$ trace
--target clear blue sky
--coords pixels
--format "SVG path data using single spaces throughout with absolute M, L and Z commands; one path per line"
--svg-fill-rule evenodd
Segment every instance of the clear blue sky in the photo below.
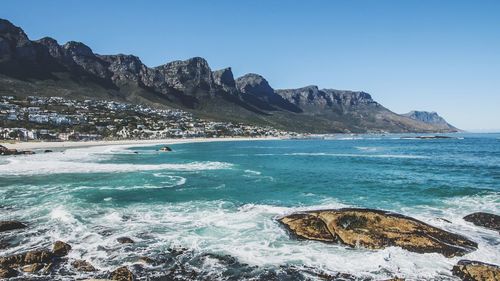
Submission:
M 0 16 L 22 27 L 32 40 L 50 35 L 61 43 L 71 40 L 84 42 L 97 53 L 104 54 L 124 53 L 138 55 L 147 66 L 156 66 L 169 61 L 199 56 L 206 58 L 213 69 L 232 66 L 235 77 L 250 72 L 262 74 L 274 88 L 291 88 L 314 84 L 326 88 L 361 90 L 371 93 L 376 100 L 397 113 L 403 113 L 413 109 L 437 111 L 453 124 L 464 129 L 500 129 L 500 1 L 419 0 L 311 1 L 250 0 L 244 1 L 88 1 L 44 1 L 2 0 Z

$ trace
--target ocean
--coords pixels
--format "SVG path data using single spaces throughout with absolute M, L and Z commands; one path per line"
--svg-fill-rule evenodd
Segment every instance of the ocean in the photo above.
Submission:
M 321 280 L 321 274 L 347 273 L 361 280 L 379 280 L 397 276 L 412 280 L 455 280 L 450 270 L 461 258 L 500 264 L 500 238 L 497 232 L 476 226 L 462 219 L 465 215 L 479 211 L 500 214 L 500 134 L 455 134 L 449 139 L 417 139 L 403 135 L 376 135 L 336 136 L 330 139 L 245 141 L 194 143 L 170 145 L 172 152 L 158 152 L 159 146 L 113 146 L 78 148 L 33 155 L 0 157 L 0 215 L 2 220 L 13 219 L 25 222 L 30 226 L 20 232 L 0 234 L 1 241 L 10 245 L 0 250 L 2 256 L 49 246 L 58 239 L 73 245 L 68 260 L 85 259 L 104 273 L 124 264 L 147 280 L 164 280 L 164 272 L 178 272 L 178 278 L 206 280 Z M 373 250 L 295 239 L 277 222 L 278 218 L 296 211 L 338 208 L 344 207 L 372 208 L 396 212 L 416 218 L 434 226 L 465 236 L 479 244 L 478 250 L 461 257 L 447 258 L 439 254 L 417 254 L 395 247 Z M 62 280 L 95 276 L 91 273 L 73 272 L 69 266 L 61 269 L 61 275 L 50 279 Z M 137 259 L 146 256 L 158 261 L 153 265 L 137 266 Z M 136 243 L 120 244 L 115 240 L 120 237 L 130 237 Z

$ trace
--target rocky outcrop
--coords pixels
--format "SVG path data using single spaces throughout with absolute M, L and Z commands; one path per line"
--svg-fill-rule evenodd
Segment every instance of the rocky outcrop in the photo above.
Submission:
M 2 232 L 19 229 L 25 228 L 28 226 L 18 221 L 0 221 L 0 232 Z
M 170 87 L 181 92 L 197 95 L 201 93 L 205 94 L 210 93 L 213 89 L 214 82 L 212 77 L 212 73 L 207 61 L 204 58 L 196 57 L 183 61 L 174 61 L 155 68 L 163 77 L 163 81 Z
M 364 105 L 376 107 L 380 105 L 374 101 L 369 94 L 364 92 L 346 91 L 327 89 L 320 90 L 317 86 L 314 85 L 296 89 L 289 89 L 277 90 L 278 94 L 291 103 L 308 112 L 320 112 L 329 109 L 340 111 L 344 111 L 353 110 L 355 107 Z
M 236 87 L 242 100 L 247 103 L 261 110 L 270 111 L 275 111 L 280 109 L 297 113 L 301 111 L 300 109 L 276 93 L 274 89 L 271 87 L 266 79 L 260 75 L 252 73 L 250 73 L 236 79 Z
M 465 281 L 496 281 L 500 280 L 500 267 L 496 265 L 489 264 L 477 261 L 464 260 L 460 260 L 452 269 L 453 275 L 458 277 Z
M 84 260 L 76 260 L 71 263 L 72 267 L 76 269 L 77 271 L 86 272 L 92 272 L 96 271 L 95 267 L 91 264 L 88 262 Z
M 477 213 L 470 214 L 464 217 L 463 219 L 476 225 L 498 231 L 500 234 L 500 216 L 493 214 L 482 212 L 475 212 Z
M 57 241 L 54 245 L 54 250 L 50 251 L 45 249 L 29 251 L 25 253 L 8 256 L 4 257 L 0 257 L 0 274 L 11 274 L 18 275 L 18 270 L 29 273 L 33 273 L 42 270 L 46 272 L 50 271 L 56 261 L 61 257 L 66 255 L 71 247 L 67 244 L 61 241 Z
M 412 111 L 410 112 L 402 115 L 414 120 L 420 121 L 429 124 L 445 129 L 449 129 L 451 131 L 459 131 L 459 130 L 447 122 L 443 117 L 439 116 L 436 112 L 420 111 Z
M 230 67 L 219 70 L 211 72 L 213 77 L 215 85 L 222 87 L 223 90 L 228 92 L 233 91 L 236 89 L 236 84 L 232 71 Z
M 135 280 L 135 276 L 133 274 L 127 267 L 123 266 L 123 267 L 118 268 L 111 273 L 111 280 L 126 281 L 131 281 Z
M 412 218 L 397 214 L 383 211 L 367 209 L 338 209 L 336 210 L 324 210 L 295 213 L 284 217 L 279 220 L 292 234 L 299 238 L 346 245 L 352 247 L 363 247 L 371 249 L 379 249 L 391 246 L 397 246 L 410 251 L 420 253 L 439 253 L 447 257 L 461 256 L 477 249 L 476 243 L 462 236 L 445 231 Z
M 27 155 L 36 154 L 32 151 L 20 151 L 16 149 L 9 149 L 4 146 L 0 145 L 0 155 Z
M 60 241 L 56 241 L 53 246 L 53 248 L 52 252 L 54 256 L 62 257 L 67 255 L 71 249 L 71 246 L 68 244 L 64 242 Z
M 119 237 L 118 239 L 117 237 L 117 241 L 122 244 L 133 244 L 134 242 L 135 241 L 128 237 Z

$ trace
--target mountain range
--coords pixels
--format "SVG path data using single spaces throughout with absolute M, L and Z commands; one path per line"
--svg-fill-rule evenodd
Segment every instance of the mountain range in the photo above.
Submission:
M 160 107 L 179 108 L 208 119 L 270 126 L 291 131 L 312 133 L 419 132 L 452 132 L 459 131 L 434 112 L 415 111 L 402 115 L 394 113 L 377 102 L 367 92 L 329 89 L 321 89 L 313 85 L 295 89 L 274 89 L 262 75 L 250 73 L 234 79 L 231 67 L 213 71 L 205 59 L 197 57 L 182 61 L 175 61 L 155 67 L 149 67 L 143 64 L 138 57 L 131 55 L 102 55 L 94 53 L 91 48 L 80 42 L 71 41 L 61 45 L 54 39 L 47 37 L 36 40 L 30 40 L 23 30 L 7 20 L 0 19 L 0 95 L 30 96 L 29 95 L 68 97 L 75 99 L 104 99 L 146 104 Z

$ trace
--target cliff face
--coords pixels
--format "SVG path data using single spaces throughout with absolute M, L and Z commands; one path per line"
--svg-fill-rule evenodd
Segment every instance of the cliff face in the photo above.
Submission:
M 413 115 L 405 116 L 395 114 L 373 100 L 369 94 L 362 92 L 323 89 L 313 86 L 296 89 L 274 90 L 265 78 L 257 74 L 248 74 L 235 79 L 230 67 L 213 72 L 205 59 L 197 57 L 182 61 L 175 61 L 155 67 L 149 67 L 143 64 L 138 57 L 131 55 L 98 55 L 83 43 L 71 41 L 61 45 L 54 39 L 47 37 L 34 41 L 30 40 L 21 28 L 15 26 L 8 21 L 0 19 L 0 94 L 68 96 L 75 98 L 102 98 L 151 103 L 161 106 L 179 107 L 208 118 L 275 126 L 279 128 L 305 132 L 325 133 L 338 132 L 367 132 L 371 131 L 404 132 L 455 131 L 453 126 L 446 127 L 438 122 L 428 122 Z

